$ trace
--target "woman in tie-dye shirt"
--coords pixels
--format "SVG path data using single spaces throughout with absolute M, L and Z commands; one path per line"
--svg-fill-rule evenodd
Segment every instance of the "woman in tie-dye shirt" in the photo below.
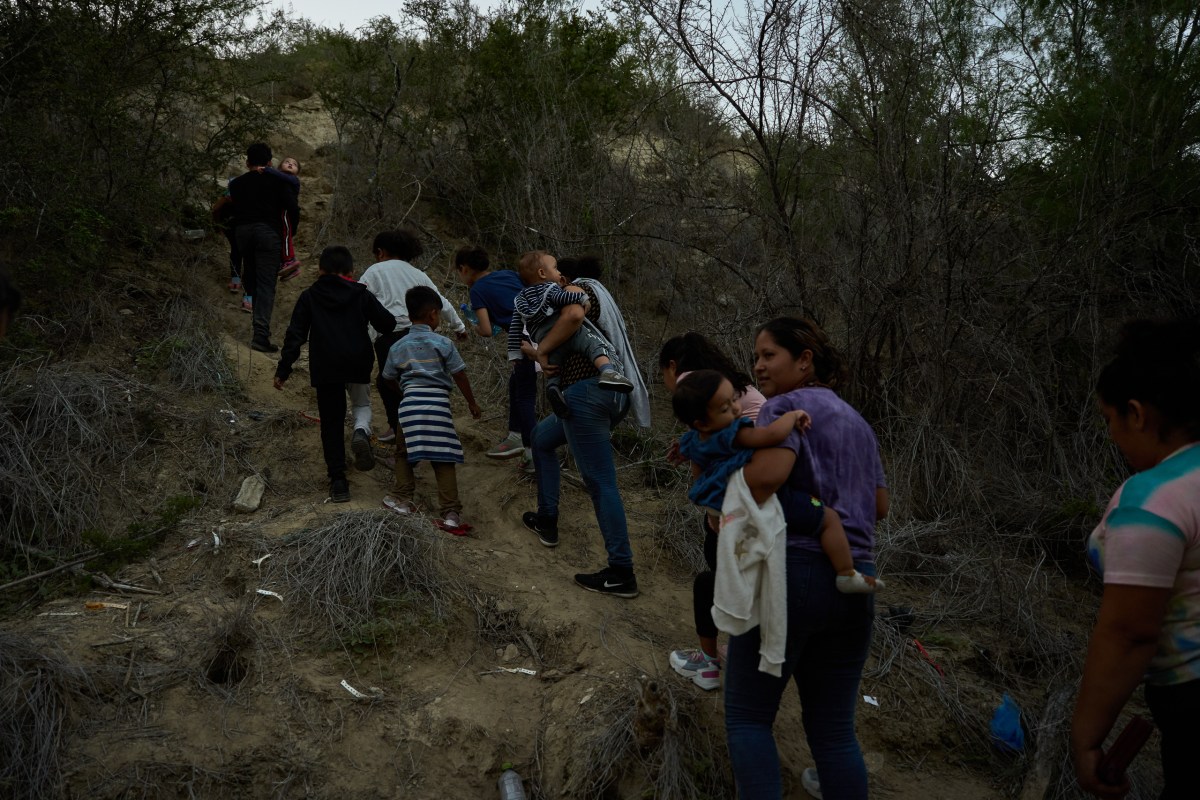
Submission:
M 1121 710 L 1139 683 L 1146 682 L 1145 699 L 1161 735 L 1164 788 L 1161 800 L 1196 796 L 1194 769 L 1196 725 L 1200 715 L 1200 326 L 1195 323 L 1137 321 L 1125 326 L 1115 359 L 1104 368 L 1098 382 L 1099 403 L 1112 439 L 1136 473 L 1119 488 L 1088 542 L 1088 559 L 1103 576 L 1104 587 L 1099 616 L 1091 637 L 1072 726 L 1071 745 L 1080 787 L 1099 797 L 1121 797 L 1130 789 L 1127 780 L 1118 786 L 1106 784 L 1096 775 L 1102 747 Z

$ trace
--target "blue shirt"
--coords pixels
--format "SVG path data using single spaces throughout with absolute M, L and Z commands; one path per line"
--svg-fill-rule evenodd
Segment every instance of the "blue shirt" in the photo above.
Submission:
M 737 446 L 735 440 L 738 433 L 743 427 L 753 427 L 754 423 L 745 417 L 734 420 L 734 423 L 703 440 L 696 430 L 689 430 L 680 438 L 680 454 L 698 466 L 701 471 L 689 491 L 689 499 L 696 504 L 719 512 L 722 508 L 725 493 L 731 474 L 746 465 L 753 455 L 754 449 Z
M 413 324 L 408 334 L 392 345 L 382 372 L 384 379 L 399 379 L 402 390 L 412 386 L 436 387 L 452 390 L 454 385 L 452 376 L 466 369 L 465 363 L 451 340 L 434 332 L 426 324 Z
M 512 318 L 515 298 L 524 287 L 517 273 L 510 270 L 487 272 L 468 289 L 472 309 L 476 311 L 487 309 L 491 323 L 505 329 L 509 327 Z

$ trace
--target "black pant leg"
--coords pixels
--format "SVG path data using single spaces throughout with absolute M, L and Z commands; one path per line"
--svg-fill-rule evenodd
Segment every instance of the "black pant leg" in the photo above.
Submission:
M 1194 680 L 1186 683 L 1166 686 L 1147 686 L 1145 693 L 1146 700 L 1161 737 L 1161 754 L 1164 782 L 1164 788 L 1159 800 L 1181 800 L 1194 797 L 1196 792 L 1193 765 L 1196 756 L 1195 733 L 1196 720 L 1200 713 L 1200 680 Z
M 381 335 L 374 341 L 374 346 L 378 367 L 376 382 L 376 387 L 381 399 L 389 426 L 395 431 L 399 431 L 398 418 L 398 409 L 402 395 L 386 384 L 382 375 L 391 346 L 409 332 L 407 328 L 403 330 Z
M 715 574 L 717 554 L 717 535 L 709 526 L 707 512 L 701 516 L 701 525 L 704 535 L 704 556 L 709 569 L 696 575 L 693 584 L 693 608 L 696 631 L 699 636 L 717 638 L 718 630 L 711 616 L 715 586 Z
M 345 479 L 346 464 L 345 447 L 345 419 L 347 408 L 345 384 L 330 384 L 316 385 L 318 414 L 320 418 L 321 441 L 329 480 Z

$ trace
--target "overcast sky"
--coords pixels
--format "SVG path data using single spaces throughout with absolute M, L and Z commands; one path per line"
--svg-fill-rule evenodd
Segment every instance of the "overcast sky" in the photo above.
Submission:
M 340 25 L 351 31 L 355 30 L 370 18 L 377 16 L 397 16 L 402 0 L 272 0 L 273 5 L 285 9 L 290 6 L 297 16 L 304 17 L 321 26 L 335 28 Z
M 372 17 L 381 16 L 399 17 L 402 0 L 271 0 L 272 5 L 285 9 L 290 6 L 297 16 L 304 17 L 323 27 L 335 28 L 340 25 L 351 31 L 356 30 Z M 482 9 L 489 9 L 500 4 L 500 0 L 473 0 L 474 5 Z M 586 0 L 580 5 L 584 8 L 600 8 L 600 0 Z

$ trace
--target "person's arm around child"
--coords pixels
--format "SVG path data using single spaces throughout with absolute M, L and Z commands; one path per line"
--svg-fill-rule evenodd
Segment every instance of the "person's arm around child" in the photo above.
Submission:
M 744 427 L 740 429 L 735 438 L 735 443 L 740 447 L 747 449 L 759 449 L 778 446 L 784 442 L 793 430 L 804 432 L 811 426 L 811 416 L 803 410 L 788 411 L 765 427 Z

